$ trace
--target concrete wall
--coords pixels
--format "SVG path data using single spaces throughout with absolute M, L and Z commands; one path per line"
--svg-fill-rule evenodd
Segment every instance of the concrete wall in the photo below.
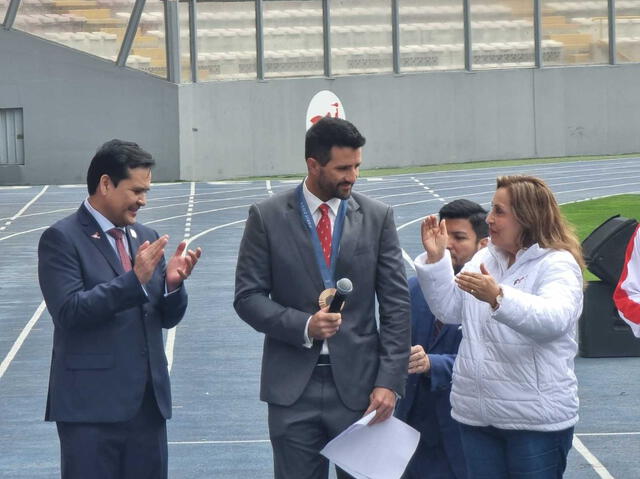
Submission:
M 640 65 L 505 70 L 341 77 L 334 79 L 293 79 L 195 84 L 180 86 L 181 160 L 181 178 L 194 180 L 304 172 L 303 150 L 306 108 L 313 95 L 319 90 L 330 89 L 342 100 L 349 120 L 353 121 L 368 139 L 364 157 L 364 168 L 499 159 L 626 153 L 640 151 L 640 136 L 636 131 L 640 120 Z
M 98 147 L 107 140 L 117 138 L 135 141 L 152 153 L 158 164 L 154 172 L 154 180 L 174 180 L 179 178 L 178 87 L 163 80 L 138 71 L 118 67 L 114 64 L 59 45 L 55 45 L 18 31 L 6 31 L 0 27 L 0 108 L 23 107 L 25 158 L 25 166 L 0 166 L 0 184 L 84 183 L 89 162 Z
M 303 172 L 305 168 L 303 150 L 306 110 L 311 97 L 319 90 L 330 89 L 342 99 L 348 118 L 355 123 L 368 139 L 364 157 L 364 168 L 498 159 L 640 152 L 640 81 L 640 65 L 580 67 L 386 75 L 223 82 L 176 85 L 25 34 L 0 29 L 0 108 L 24 107 L 25 166 L 0 166 L 0 184 L 83 183 L 88 162 L 99 145 L 114 137 L 134 140 L 152 153 L 158 162 L 154 180 L 203 180 Z

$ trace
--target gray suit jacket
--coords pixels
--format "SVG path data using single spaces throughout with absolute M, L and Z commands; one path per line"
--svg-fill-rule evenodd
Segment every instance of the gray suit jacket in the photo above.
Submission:
M 261 382 L 261 401 L 286 406 L 293 404 L 301 395 L 314 369 L 321 347 L 321 341 L 315 341 L 311 349 L 303 347 L 304 331 L 308 318 L 318 310 L 318 296 L 324 288 L 309 234 L 301 217 L 295 189 L 274 196 L 251 206 L 239 252 L 236 274 L 235 308 L 239 316 L 256 330 L 265 333 Z M 367 408 L 373 387 L 388 387 L 399 394 L 403 394 L 410 348 L 410 305 L 406 278 L 392 208 L 354 192 L 348 206 L 336 269 L 336 279 L 347 277 L 353 282 L 354 290 L 342 312 L 342 324 L 337 334 L 328 340 L 334 380 L 340 396 L 346 406 L 355 410 Z M 375 299 L 378 295 L 380 324 L 378 329 L 375 317 Z

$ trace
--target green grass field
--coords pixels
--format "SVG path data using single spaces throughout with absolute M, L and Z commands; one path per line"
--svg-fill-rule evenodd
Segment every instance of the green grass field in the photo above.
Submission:
M 567 204 L 560 206 L 563 212 L 570 223 L 574 226 L 580 240 L 584 240 L 593 230 L 607 219 L 617 214 L 629 218 L 640 219 L 640 195 L 627 194 L 586 201 Z M 590 281 L 599 279 L 586 270 L 584 279 Z

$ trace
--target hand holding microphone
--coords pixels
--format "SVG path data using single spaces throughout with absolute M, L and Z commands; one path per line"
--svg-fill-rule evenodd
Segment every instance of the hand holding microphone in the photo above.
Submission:
M 341 316 L 340 312 L 347 298 L 354 288 L 350 280 L 346 278 L 341 278 L 336 285 L 336 292 L 330 304 L 314 314 L 309 322 L 308 334 L 312 338 L 320 340 L 326 339 L 336 334 L 341 323 Z
M 353 286 L 351 281 L 347 278 L 343 278 L 337 281 L 336 288 L 336 292 L 330 304 L 329 309 L 329 313 L 337 313 L 341 311 L 346 301 L 347 297 L 351 294 L 353 290 Z

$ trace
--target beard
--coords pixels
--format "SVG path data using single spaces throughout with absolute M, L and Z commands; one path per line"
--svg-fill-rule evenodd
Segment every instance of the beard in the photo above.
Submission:
M 318 186 L 326 197 L 331 198 L 338 198 L 342 200 L 346 200 L 350 198 L 353 184 L 348 182 L 333 183 L 321 176 L 318 180 Z

